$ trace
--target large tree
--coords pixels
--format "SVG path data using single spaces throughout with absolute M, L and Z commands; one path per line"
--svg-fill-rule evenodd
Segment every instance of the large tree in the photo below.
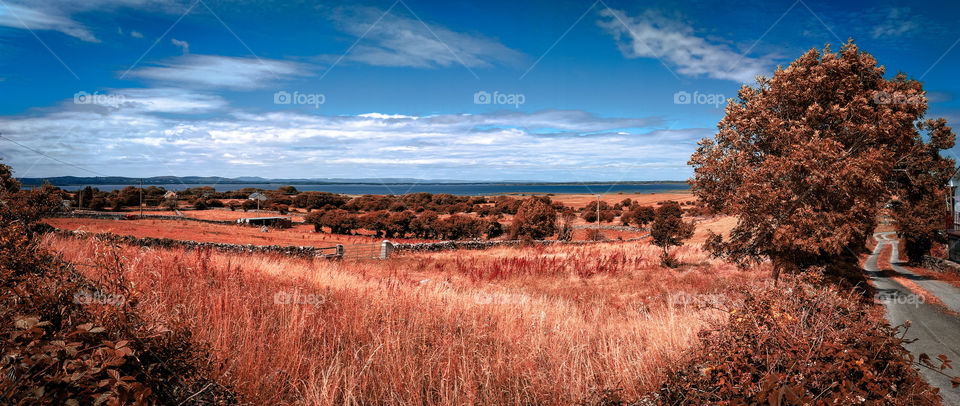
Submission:
M 946 185 L 954 171 L 954 162 L 941 156 L 940 151 L 954 146 L 955 136 L 944 119 L 931 120 L 917 124 L 918 130 L 926 134 L 929 141 L 925 141 L 919 132 L 915 138 L 912 149 L 898 158 L 894 171 L 897 200 L 893 212 L 899 234 L 905 245 L 905 251 L 910 262 L 915 263 L 922 261 L 922 257 L 929 252 L 934 243 L 946 241 L 944 218 L 946 214 L 945 202 L 948 189 Z
M 892 197 L 894 173 L 898 159 L 914 151 L 919 129 L 915 125 L 923 116 L 927 107 L 921 83 L 901 73 L 890 79 L 884 78 L 885 70 L 870 54 L 860 51 L 851 40 L 835 53 L 828 46 L 821 52 L 813 48 L 785 68 L 779 67 L 771 78 L 759 77 L 756 86 L 742 86 L 736 99 L 729 102 L 714 138 L 701 141 L 690 162 L 696 173 L 691 183 L 694 193 L 713 210 L 737 216 L 738 223 L 726 241 L 715 235 L 710 244 L 718 253 L 739 261 L 772 260 L 775 278 L 782 272 L 853 259 L 864 249 L 865 237 L 875 228 L 878 211 Z

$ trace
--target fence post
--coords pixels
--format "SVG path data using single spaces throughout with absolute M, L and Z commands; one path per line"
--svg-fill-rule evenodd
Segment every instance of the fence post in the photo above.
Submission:
M 339 259 L 343 259 L 344 253 L 344 246 L 341 244 L 337 244 L 336 247 L 336 257 Z
M 381 244 L 380 257 L 380 259 L 387 259 L 393 250 L 393 245 L 390 241 L 386 240 L 383 240 Z

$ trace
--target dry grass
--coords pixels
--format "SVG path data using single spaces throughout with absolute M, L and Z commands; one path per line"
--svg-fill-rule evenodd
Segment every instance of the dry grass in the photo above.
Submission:
M 689 191 L 677 191 L 675 192 L 649 193 L 609 193 L 601 195 L 601 200 L 611 205 L 618 203 L 627 198 L 642 205 L 656 205 L 658 202 L 672 200 L 680 202 L 691 202 L 696 201 L 696 197 Z M 551 200 L 561 202 L 566 205 L 576 208 L 582 208 L 591 202 L 595 202 L 597 198 L 595 194 L 558 194 L 550 196 Z
M 236 221 L 237 219 L 244 218 L 270 216 L 280 216 L 291 217 L 293 222 L 300 222 L 304 221 L 304 217 L 303 213 L 293 212 L 288 214 L 282 215 L 277 212 L 264 210 L 260 212 L 253 210 L 246 212 L 240 210 L 232 211 L 228 209 L 218 208 L 212 208 L 207 210 L 181 210 L 182 214 L 187 217 L 208 220 L 217 220 Z M 145 216 L 157 215 L 168 216 L 177 216 L 177 213 L 173 211 L 149 211 L 144 213 Z M 130 210 L 130 212 L 138 214 L 135 208 Z
M 632 399 L 655 387 L 710 321 L 722 319 L 722 312 L 673 303 L 666 299 L 676 293 L 738 295 L 743 285 L 763 282 L 766 271 L 747 272 L 707 258 L 697 247 L 682 247 L 675 254 L 688 265 L 677 270 L 658 267 L 658 249 L 645 244 L 613 243 L 583 247 L 529 247 L 400 255 L 384 262 L 332 262 L 290 259 L 286 257 L 242 255 L 119 247 L 129 280 L 134 284 L 141 312 L 161 320 L 175 316 L 193 320 L 196 338 L 209 344 L 222 363 L 221 374 L 256 404 L 571 404 L 603 389 L 620 388 Z M 43 242 L 69 260 L 84 264 L 105 248 L 96 241 L 47 236 Z M 292 294 L 292 304 L 276 303 L 277 295 Z M 97 268 L 81 267 L 92 274 Z

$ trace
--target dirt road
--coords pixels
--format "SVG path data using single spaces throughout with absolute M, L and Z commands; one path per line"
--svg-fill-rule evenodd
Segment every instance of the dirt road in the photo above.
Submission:
M 937 295 L 947 306 L 956 311 L 954 307 L 960 299 L 957 288 L 939 281 L 925 279 L 897 265 L 898 259 L 896 242 L 892 239 L 896 233 L 876 233 L 878 244 L 864 266 L 870 279 L 876 288 L 879 301 L 884 304 L 888 321 L 895 326 L 910 320 L 912 324 L 905 338 L 919 338 L 916 342 L 904 346 L 916 357 L 925 352 L 933 358 L 942 353 L 955 362 L 960 362 L 960 319 L 942 312 L 935 307 L 925 302 L 909 289 L 892 278 L 881 274 L 878 259 L 880 252 L 888 245 L 893 245 L 892 264 L 880 264 L 885 268 L 892 269 L 903 274 L 931 293 Z M 932 385 L 939 388 L 945 405 L 960 405 L 960 390 L 951 388 L 950 379 L 923 367 L 920 374 Z

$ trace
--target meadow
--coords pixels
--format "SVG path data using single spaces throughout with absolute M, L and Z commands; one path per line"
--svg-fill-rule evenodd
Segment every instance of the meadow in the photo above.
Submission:
M 486 250 L 401 254 L 387 261 L 340 262 L 272 256 L 114 246 L 96 241 L 46 235 L 42 244 L 72 262 L 93 281 L 119 268 L 139 312 L 159 323 L 186 322 L 198 342 L 210 347 L 217 380 L 231 386 L 253 404 L 569 404 L 592 399 L 607 390 L 618 390 L 628 398 L 637 398 L 656 388 L 685 352 L 697 344 L 699 331 L 726 320 L 724 311 L 692 304 L 688 298 L 698 294 L 735 302 L 745 287 L 769 284 L 768 269 L 740 270 L 730 264 L 712 259 L 696 246 L 680 247 L 675 254 L 684 265 L 675 270 L 659 266 L 659 249 L 646 243 L 610 243 L 586 246 L 534 246 Z

